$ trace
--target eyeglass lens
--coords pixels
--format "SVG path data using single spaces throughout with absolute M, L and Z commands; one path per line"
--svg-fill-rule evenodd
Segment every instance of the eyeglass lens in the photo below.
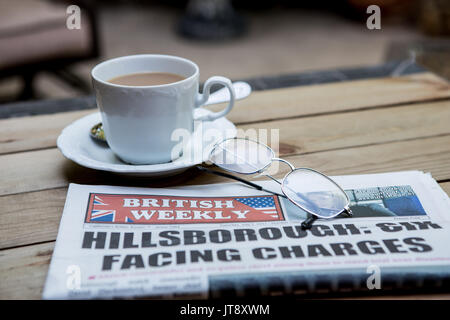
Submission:
M 331 218 L 336 216 L 341 213 L 348 204 L 348 198 L 344 192 L 331 180 L 319 173 L 312 170 L 300 168 L 293 171 L 286 176 L 282 184 L 283 193 L 293 202 L 302 208 L 322 218 Z
M 245 139 L 228 139 L 216 145 L 210 155 L 210 161 L 216 165 L 226 170 L 244 174 L 251 174 L 260 171 L 270 164 L 274 156 L 273 150 L 264 145 L 254 141 Z

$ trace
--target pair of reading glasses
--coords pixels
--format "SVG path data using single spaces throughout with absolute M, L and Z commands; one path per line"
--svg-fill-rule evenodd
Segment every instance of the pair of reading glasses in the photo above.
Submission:
M 308 168 L 296 168 L 286 160 L 275 157 L 275 152 L 268 146 L 250 139 L 240 138 L 230 138 L 218 143 L 214 146 L 209 156 L 209 161 L 225 171 L 246 175 L 258 174 L 266 176 L 280 185 L 283 194 L 281 194 L 268 190 L 257 184 L 225 172 L 215 171 L 204 167 L 198 166 L 197 168 L 205 172 L 211 173 L 236 180 L 259 190 L 265 191 L 288 199 L 294 204 L 311 215 L 301 223 L 302 229 L 309 229 L 317 218 L 331 219 L 342 214 L 353 216 L 349 206 L 350 202 L 349 198 L 343 189 L 333 180 L 329 177 L 315 170 Z M 289 166 L 290 172 L 280 181 L 265 172 L 273 161 L 279 161 Z

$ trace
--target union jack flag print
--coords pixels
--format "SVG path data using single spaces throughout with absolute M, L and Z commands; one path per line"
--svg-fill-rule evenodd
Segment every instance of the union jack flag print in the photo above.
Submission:
M 94 194 L 93 203 L 94 207 L 91 211 L 91 215 L 90 220 L 93 222 L 114 222 L 115 218 L 116 210 L 106 209 L 99 209 L 100 207 L 104 208 L 104 207 L 109 205 L 103 201 L 99 196 L 95 195 Z

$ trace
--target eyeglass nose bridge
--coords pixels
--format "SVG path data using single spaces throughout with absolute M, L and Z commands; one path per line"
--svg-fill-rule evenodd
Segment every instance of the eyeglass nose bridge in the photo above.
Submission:
M 286 160 L 280 158 L 274 157 L 273 157 L 268 165 L 259 171 L 259 173 L 264 175 L 271 179 L 280 185 L 282 185 L 282 180 L 280 183 L 280 181 L 269 174 L 263 172 L 272 164 L 273 161 L 278 161 L 288 165 L 291 170 L 288 174 L 295 170 L 295 168 L 291 163 Z
M 272 161 L 278 161 L 283 163 L 287 165 L 288 165 L 291 170 L 291 172 L 295 170 L 295 168 L 291 163 L 284 159 L 280 158 L 278 158 L 274 157 L 273 159 L 272 157 Z

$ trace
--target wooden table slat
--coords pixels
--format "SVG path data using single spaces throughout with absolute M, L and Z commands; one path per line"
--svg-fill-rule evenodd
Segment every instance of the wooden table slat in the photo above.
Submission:
M 450 100 L 431 103 L 422 103 L 410 106 L 402 106 L 390 108 L 389 111 L 376 109 L 318 116 L 313 119 L 307 118 L 297 118 L 264 122 L 238 126 L 240 136 L 247 135 L 257 140 L 259 133 L 266 132 L 269 142 L 272 134 L 269 130 L 279 130 L 279 138 L 281 142 L 281 155 L 293 154 L 301 152 L 310 152 L 374 143 L 378 143 L 445 134 L 450 133 L 448 122 L 450 118 Z M 43 124 L 48 130 L 31 132 L 26 137 L 14 139 L 7 135 L 2 139 L 9 142 L 0 143 L 0 153 L 26 151 L 32 147 L 49 148 L 56 147 L 56 137 L 62 129 L 55 126 L 50 130 L 52 121 L 47 119 L 48 124 Z M 59 115 L 55 119 L 54 123 L 62 122 L 66 124 L 68 118 L 64 118 Z
M 11 249 L 0 251 L 0 273 L 1 277 L 0 286 L 0 300 L 9 299 L 41 299 L 43 288 L 45 281 L 54 246 L 54 242 Z
M 450 84 L 444 80 L 430 73 L 420 73 L 403 77 L 361 80 L 292 88 L 262 91 L 251 95 L 246 99 L 236 103 L 236 108 L 231 111 L 228 117 L 235 123 L 242 123 L 257 122 L 285 118 L 322 114 L 382 107 L 391 105 L 408 104 L 450 98 Z
M 66 187 L 69 181 L 81 183 L 124 185 L 123 180 L 113 175 L 105 175 L 73 165 L 74 173 L 65 180 L 61 179 L 46 179 L 51 169 L 36 172 L 44 174 L 22 183 L 20 193 L 0 197 L 0 249 L 10 247 L 35 243 L 45 241 L 54 240 L 65 200 Z M 432 173 L 435 179 L 445 180 L 450 179 L 450 135 L 442 137 L 421 139 L 347 149 L 285 157 L 296 166 L 312 167 L 331 175 L 373 173 L 406 170 L 421 170 Z M 203 174 L 194 176 L 187 174 L 182 184 L 203 184 L 231 181 L 220 177 Z M 30 181 L 39 181 L 35 187 L 47 186 L 52 188 L 63 187 L 57 189 L 29 192 L 25 191 L 30 185 Z M 145 180 L 139 179 L 128 181 L 126 185 L 132 185 L 151 188 L 152 184 Z M 285 167 L 280 167 L 280 171 L 276 176 L 281 177 L 287 172 Z M 44 217 L 47 224 L 42 224 Z M 81 172 L 78 177 L 75 172 Z M 54 150 L 44 150 L 48 152 Z M 174 182 L 165 182 L 175 184 Z
M 448 195 L 450 196 L 450 182 L 442 182 L 444 183 L 440 183 L 440 185 L 447 194 Z
M 234 110 L 227 117 L 236 124 L 281 119 L 289 119 L 295 117 L 374 108 L 405 103 L 450 98 L 450 86 L 441 79 L 429 73 L 425 73 L 396 78 L 363 80 L 329 84 L 262 91 L 253 93 L 246 99 L 237 102 Z M 0 120 L 0 154 L 54 147 L 56 143 L 56 138 L 64 127 L 79 118 L 95 111 L 94 109 L 56 114 Z M 216 110 L 224 107 L 220 105 L 210 108 Z
M 248 129 L 280 129 L 280 156 L 302 153 L 308 153 L 391 142 L 450 134 L 448 123 L 450 116 L 450 102 L 439 102 L 392 108 L 387 112 L 383 110 L 369 110 L 340 114 L 332 114 L 315 117 L 313 121 L 301 118 L 275 121 L 237 127 L 248 133 Z M 84 183 L 101 183 L 105 180 L 111 180 L 107 173 L 98 173 L 92 170 L 82 168 L 65 159 L 57 149 L 42 150 L 10 154 L 0 156 L 0 166 L 3 170 L 0 188 L 0 196 L 4 195 L 66 186 L 69 181 L 80 181 Z M 36 170 L 36 164 L 39 164 L 39 170 Z

